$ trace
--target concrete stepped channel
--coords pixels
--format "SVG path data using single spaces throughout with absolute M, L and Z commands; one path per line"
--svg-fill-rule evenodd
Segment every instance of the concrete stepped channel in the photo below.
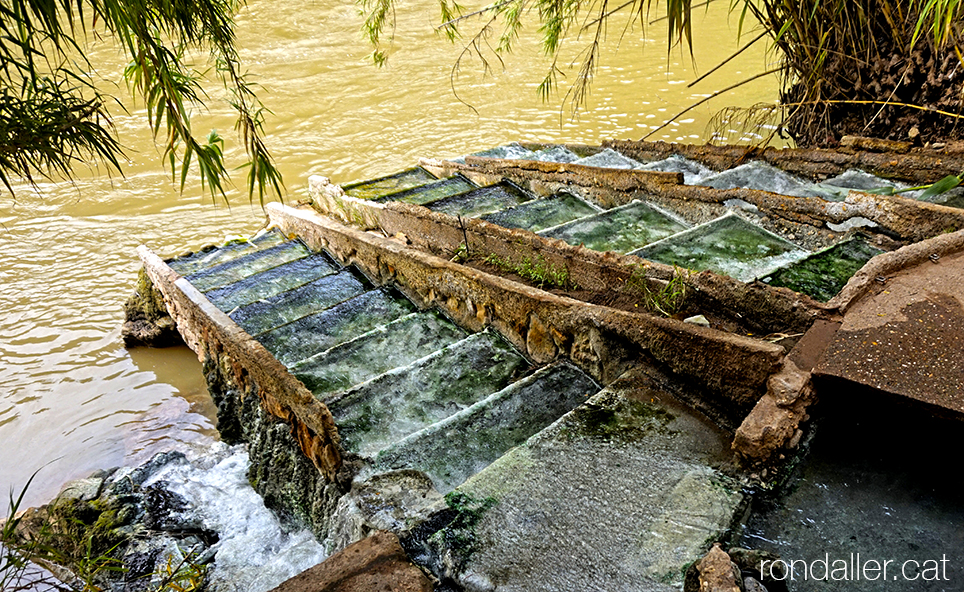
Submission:
M 775 553 L 847 557 L 862 541 L 906 538 L 908 519 L 934 536 L 920 555 L 964 552 L 963 531 L 928 524 L 964 524 L 964 508 L 947 494 L 957 480 L 924 483 L 933 512 L 922 514 L 867 479 L 826 494 L 834 503 L 851 494 L 872 505 L 904 504 L 906 515 L 847 546 L 829 518 L 802 535 L 786 508 L 795 502 L 819 516 L 817 487 L 840 471 L 825 451 L 806 456 L 822 420 L 839 440 L 839 416 L 869 404 L 880 421 L 910 413 L 923 431 L 958 432 L 964 406 L 865 382 L 841 371 L 832 346 L 848 327 L 848 309 L 865 310 L 897 274 L 949 262 L 940 273 L 964 276 L 957 254 L 964 249 L 964 210 L 956 208 L 958 195 L 887 194 L 907 186 L 857 169 L 894 177 L 886 159 L 850 152 L 808 179 L 758 158 L 714 171 L 727 150 L 670 150 L 663 144 L 613 143 L 599 147 L 512 144 L 454 160 L 427 159 L 397 174 L 342 186 L 313 176 L 308 206 L 268 205 L 269 227 L 254 237 L 163 260 L 144 246 L 139 249 L 145 272 L 143 315 L 154 321 L 165 311 L 203 363 L 224 440 L 246 442 L 253 462 L 249 479 L 270 506 L 293 521 L 308 524 L 333 554 L 379 530 L 395 533 L 410 559 L 432 576 L 439 590 L 670 590 L 699 589 L 699 560 L 714 543 Z M 795 584 L 770 576 L 764 589 L 837 590 L 832 582 Z M 944 281 L 944 311 L 962 310 L 962 295 Z M 944 590 L 947 580 L 893 589 Z M 959 358 L 944 379 L 961 386 Z M 831 547 L 802 549 L 795 541 L 813 539 Z M 950 576 L 964 582 L 960 564 Z

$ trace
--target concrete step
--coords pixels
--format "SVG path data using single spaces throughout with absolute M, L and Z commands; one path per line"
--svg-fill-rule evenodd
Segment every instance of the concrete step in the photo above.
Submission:
M 415 305 L 393 290 L 381 288 L 368 291 L 318 312 L 298 319 L 257 335 L 257 339 L 282 363 L 290 367 L 298 362 L 359 336 L 383 324 L 415 311 Z M 306 306 L 317 306 L 313 303 L 306 302 Z M 328 296 L 333 302 L 338 296 Z
M 808 295 L 817 300 L 824 302 L 828 301 L 839 293 L 854 274 L 872 258 L 883 251 L 871 245 L 864 238 L 854 237 L 811 255 L 804 259 L 780 268 L 762 280 L 771 285 L 785 287 Z
M 582 371 L 567 363 L 558 363 L 543 368 L 447 418 L 407 437 L 379 453 L 372 468 L 376 472 L 403 469 L 416 469 L 424 472 L 431 478 L 438 492 L 447 493 L 487 466 L 510 449 L 518 445 L 596 393 L 600 387 Z
M 436 181 L 436 177 L 421 167 L 416 167 L 395 174 L 345 185 L 342 187 L 347 195 L 361 199 L 375 199 L 388 194 L 419 186 Z
M 298 378 L 320 399 L 324 401 L 333 395 L 395 368 L 409 365 L 417 360 L 464 338 L 466 333 L 436 311 L 427 311 L 407 315 L 296 364 L 291 367 L 291 372 Z
M 214 290 L 209 291 L 204 295 L 222 311 L 229 313 L 235 309 L 255 302 L 273 297 L 283 292 L 297 288 L 320 278 L 337 272 L 341 267 L 325 253 L 313 255 L 287 263 Z
M 651 244 L 629 253 L 643 258 L 698 271 L 709 270 L 746 282 L 764 276 L 785 265 L 802 259 L 809 254 L 804 249 L 732 213 L 729 213 L 712 221 Z
M 623 206 L 618 207 L 538 232 L 543 236 L 560 239 L 572 245 L 583 245 L 592 250 L 625 253 L 685 230 L 689 226 L 680 219 L 644 202 L 635 201 Z
M 450 196 L 466 192 L 474 189 L 479 186 L 458 173 L 457 175 L 401 191 L 385 195 L 375 200 L 380 202 L 395 201 L 421 205 Z
M 289 241 L 268 248 L 257 250 L 186 276 L 186 279 L 200 291 L 204 292 L 219 288 L 280 265 L 310 256 L 311 252 L 301 241 Z
M 487 467 L 445 497 L 454 520 L 426 540 L 427 560 L 441 578 L 471 590 L 605 590 L 612 592 L 681 590 L 685 567 L 703 554 L 708 543 L 722 538 L 742 513 L 744 497 L 736 483 L 714 467 L 726 453 L 727 439 L 681 410 L 621 394 L 628 389 L 613 384 Z
M 328 405 L 335 419 L 344 449 L 371 459 L 381 450 L 410 435 L 450 416 L 503 388 L 529 367 L 528 362 L 497 334 L 487 331 L 475 334 L 433 353 L 407 367 L 397 368 L 364 383 L 329 401 Z
M 361 274 L 351 268 L 327 275 L 301 286 L 240 308 L 230 313 L 231 318 L 251 335 L 257 335 L 298 320 L 303 317 L 323 311 L 372 289 L 372 284 Z
M 482 219 L 508 228 L 518 228 L 535 232 L 548 228 L 560 225 L 573 220 L 601 212 L 601 209 L 569 193 L 560 193 L 550 197 L 534 200 L 521 205 L 505 209 L 482 217 Z
M 471 218 L 498 211 L 530 201 L 534 197 L 507 180 L 496 184 L 482 187 L 463 193 L 444 198 L 425 204 L 431 210 L 454 216 L 459 216 Z
M 272 230 L 249 240 L 237 240 L 219 247 L 212 247 L 200 250 L 190 255 L 170 260 L 166 262 L 173 270 L 183 276 L 194 274 L 211 267 L 262 249 L 268 248 L 278 245 L 286 240 L 282 233 L 276 230 Z

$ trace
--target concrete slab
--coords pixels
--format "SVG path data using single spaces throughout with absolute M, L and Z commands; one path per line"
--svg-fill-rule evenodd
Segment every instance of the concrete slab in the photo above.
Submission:
M 442 543 L 443 576 L 472 591 L 589 590 L 667 592 L 680 589 L 686 565 L 702 556 L 709 545 L 723 537 L 740 512 L 744 498 L 739 485 L 714 468 L 727 447 L 700 420 L 656 401 L 647 391 L 643 376 L 626 376 L 486 468 L 445 498 L 460 516 L 431 539 Z
M 842 324 L 815 370 L 817 375 L 843 379 L 889 393 L 903 396 L 959 414 L 964 414 L 964 356 L 960 355 L 964 347 L 964 252 L 947 255 L 903 269 L 886 278 L 863 297 L 848 308 Z

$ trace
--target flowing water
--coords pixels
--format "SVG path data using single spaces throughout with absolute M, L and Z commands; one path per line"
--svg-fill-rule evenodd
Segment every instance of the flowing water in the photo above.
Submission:
M 172 184 L 147 131 L 143 106 L 133 105 L 115 121 L 121 140 L 130 148 L 124 177 L 109 178 L 97 170 L 81 171 L 76 183 L 41 183 L 39 192 L 20 186 L 16 198 L 0 198 L 0 488 L 19 490 L 35 470 L 42 468 L 26 499 L 31 505 L 50 499 L 62 482 L 100 468 L 137 462 L 164 448 L 206 446 L 216 438 L 212 408 L 196 358 L 187 348 L 125 350 L 119 336 L 123 305 L 139 266 L 133 249 L 143 243 L 165 256 L 256 230 L 264 223 L 261 210 L 236 191 L 229 192 L 231 207 L 215 205 L 190 182 L 182 195 Z M 638 138 L 696 100 L 769 67 L 762 44 L 691 89 L 685 85 L 697 76 L 685 50 L 667 54 L 661 23 L 650 27 L 647 40 L 632 29 L 620 40 L 621 26 L 612 25 L 588 105 L 574 121 L 559 111 L 564 91 L 577 74 L 567 61 L 559 63 L 567 75 L 559 81 L 563 92 L 548 103 L 541 103 L 535 89 L 550 65 L 533 46 L 534 26 L 523 34 L 516 53 L 482 77 L 477 63 L 466 62 L 454 86 L 469 108 L 454 96 L 449 76 L 459 50 L 438 37 L 429 25 L 438 17 L 433 10 L 402 5 L 389 67 L 376 70 L 366 58 L 370 50 L 360 36 L 361 21 L 353 3 L 251 1 L 238 20 L 242 58 L 264 89 L 261 96 L 273 113 L 267 120 L 268 142 L 285 176 L 291 201 L 303 194 L 309 174 L 323 174 L 342 184 L 395 172 L 413 165 L 419 156 L 454 156 L 518 140 L 595 143 L 607 138 Z M 650 138 L 700 143 L 712 112 L 729 104 L 747 105 L 776 99 L 776 79 L 767 78 L 723 95 Z M 727 18 L 726 2 L 717 2 L 696 17 L 695 55 L 702 72 L 738 46 L 736 17 Z M 218 128 L 232 141 L 230 112 L 212 88 L 211 112 L 196 120 L 196 129 Z M 103 45 L 94 51 L 99 74 L 115 84 L 123 65 L 115 50 Z M 238 148 L 229 148 L 228 157 L 239 161 Z

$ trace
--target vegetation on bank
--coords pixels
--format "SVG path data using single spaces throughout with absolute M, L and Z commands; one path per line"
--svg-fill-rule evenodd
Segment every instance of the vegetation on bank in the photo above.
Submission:
M 773 132 L 786 132 L 801 145 L 835 145 L 843 135 L 852 134 L 907 140 L 926 134 L 931 141 L 964 137 L 962 93 L 964 80 L 964 57 L 959 50 L 964 5 L 957 0 L 732 0 L 730 10 L 739 18 L 740 32 L 755 35 L 750 44 L 767 39 L 780 58 L 777 67 L 726 87 L 732 88 L 763 75 L 778 73 L 782 82 L 779 105 L 740 106 L 722 111 L 716 122 L 721 128 L 772 126 Z M 578 72 L 565 97 L 574 110 L 583 104 L 599 65 L 601 42 L 608 30 L 645 34 L 656 21 L 664 21 L 670 48 L 681 44 L 691 49 L 695 14 L 706 2 L 694 4 L 689 0 L 631 0 L 615 3 L 604 0 L 502 0 L 475 11 L 465 11 L 452 0 L 440 0 L 441 23 L 437 28 L 463 47 L 452 72 L 467 58 L 478 57 L 486 68 L 502 54 L 511 50 L 523 27 L 534 22 L 541 35 L 542 47 L 551 62 L 538 90 L 545 99 L 557 87 L 562 70 L 563 47 L 581 43 Z M 373 46 L 375 63 L 384 63 L 388 57 L 396 11 L 395 0 L 357 0 L 366 17 L 365 34 Z
M 107 106 L 118 99 L 95 85 L 94 67 L 87 58 L 88 42 L 108 39 L 121 49 L 129 61 L 122 80 L 147 109 L 147 122 L 182 190 L 190 172 L 198 173 L 202 184 L 213 196 L 224 196 L 224 184 L 228 176 L 223 139 L 215 130 L 205 136 L 192 129 L 191 112 L 209 99 L 202 87 L 202 79 L 213 73 L 223 84 L 237 116 L 235 127 L 247 153 L 247 190 L 263 203 L 266 192 L 282 196 L 283 182 L 264 141 L 262 125 L 265 111 L 248 81 L 236 48 L 234 16 L 245 0 L 194 0 L 186 3 L 163 0 L 11 0 L 0 12 L 0 29 L 5 40 L 0 45 L 0 180 L 12 194 L 12 184 L 22 179 L 34 184 L 38 178 L 69 178 L 77 165 L 99 165 L 120 173 L 124 150 L 118 141 Z

